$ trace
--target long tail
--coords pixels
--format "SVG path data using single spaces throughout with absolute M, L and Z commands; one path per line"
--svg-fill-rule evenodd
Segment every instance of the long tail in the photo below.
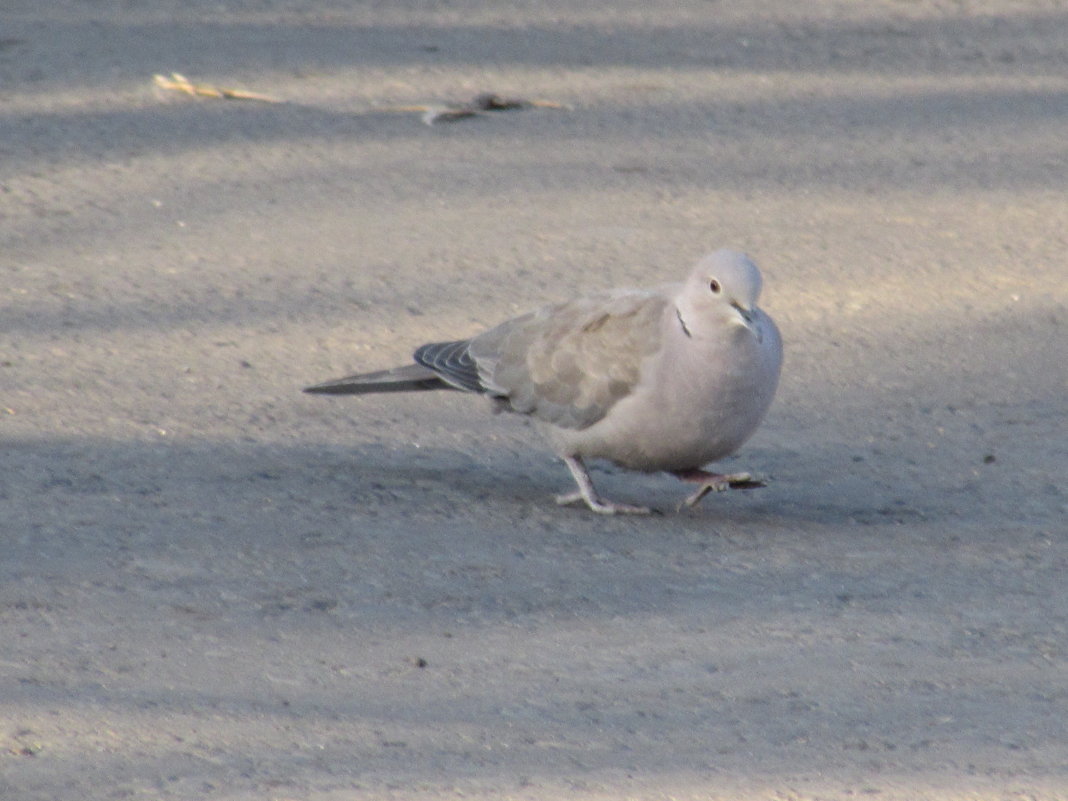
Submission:
M 304 388 L 303 392 L 321 394 L 335 394 L 339 395 L 402 392 L 448 389 L 456 389 L 441 379 L 432 369 L 419 364 L 412 364 L 385 370 L 354 375 L 332 380 Z

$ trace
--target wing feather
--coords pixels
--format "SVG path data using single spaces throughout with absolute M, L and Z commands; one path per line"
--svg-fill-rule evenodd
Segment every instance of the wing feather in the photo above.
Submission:
M 465 352 L 474 361 L 481 385 L 489 388 L 513 410 L 565 428 L 583 429 L 601 420 L 612 406 L 631 392 L 639 379 L 642 362 L 660 346 L 661 321 L 668 301 L 662 294 L 649 292 L 612 292 L 561 304 L 507 322 L 469 341 Z
M 446 342 L 425 344 L 416 349 L 413 357 L 418 364 L 430 369 L 444 381 L 456 388 L 470 392 L 485 393 L 487 389 L 483 382 L 476 362 L 470 353 L 471 339 Z
M 304 388 L 304 392 L 318 394 L 361 394 L 402 392 L 451 388 L 433 371 L 421 365 L 414 364 L 390 369 L 343 377 Z

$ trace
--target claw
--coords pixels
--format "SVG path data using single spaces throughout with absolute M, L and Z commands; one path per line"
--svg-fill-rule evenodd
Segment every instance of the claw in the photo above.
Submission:
M 570 470 L 578 486 L 578 490 L 573 492 L 557 496 L 556 501 L 558 505 L 567 505 L 581 501 L 585 503 L 594 512 L 607 515 L 624 514 L 647 515 L 652 512 L 651 508 L 607 501 L 602 499 L 597 495 L 588 472 L 583 462 L 577 457 L 565 456 L 563 460 Z
M 732 489 L 753 489 L 767 486 L 766 481 L 747 472 L 732 474 L 720 474 L 699 470 L 688 470 L 684 471 L 673 471 L 673 475 L 684 481 L 701 484 L 698 490 L 686 498 L 679 507 L 694 507 L 707 495 L 712 492 L 720 492 Z
M 646 515 L 652 513 L 652 508 L 607 501 L 596 496 L 589 499 L 585 498 L 579 491 L 558 495 L 555 499 L 558 505 L 569 505 L 580 502 L 585 502 L 590 509 L 596 513 L 609 515 L 624 514 Z

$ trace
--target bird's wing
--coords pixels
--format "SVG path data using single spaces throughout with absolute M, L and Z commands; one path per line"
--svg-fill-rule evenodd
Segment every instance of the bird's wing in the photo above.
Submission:
M 564 428 L 583 429 L 602 419 L 617 402 L 631 393 L 640 380 L 642 362 L 661 347 L 661 328 L 669 301 L 663 294 L 651 292 L 611 292 L 552 306 L 507 322 L 463 344 L 463 357 L 456 360 L 465 365 L 465 375 L 476 376 L 482 391 L 507 402 L 512 410 Z

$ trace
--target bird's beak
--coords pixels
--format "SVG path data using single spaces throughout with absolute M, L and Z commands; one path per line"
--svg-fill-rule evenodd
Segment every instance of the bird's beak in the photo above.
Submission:
M 737 310 L 745 325 L 754 335 L 757 338 L 758 342 L 762 340 L 762 333 L 759 327 L 756 323 L 756 315 L 753 307 L 747 307 L 736 301 L 732 301 L 730 305 Z
M 737 310 L 745 322 L 747 326 L 752 327 L 755 317 L 752 307 L 748 308 L 733 300 L 730 305 Z

